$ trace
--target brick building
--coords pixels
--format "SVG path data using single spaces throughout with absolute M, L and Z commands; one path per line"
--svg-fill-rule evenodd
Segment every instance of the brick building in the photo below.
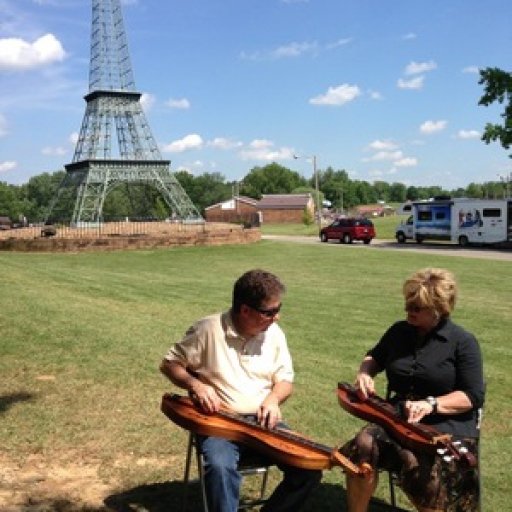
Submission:
M 205 217 L 207 222 L 226 222 L 249 223 L 252 225 L 259 225 L 258 204 L 258 200 L 244 196 L 235 196 L 235 197 L 220 203 L 215 204 L 205 208 Z
M 205 217 L 207 222 L 227 222 L 248 223 L 254 226 L 263 223 L 302 223 L 305 209 L 309 211 L 312 217 L 314 217 L 315 211 L 314 202 L 311 194 L 307 193 L 303 194 L 266 194 L 259 200 L 244 196 L 236 196 L 223 202 L 215 204 L 205 208 Z
M 302 194 L 273 194 L 263 195 L 258 204 L 258 209 L 260 213 L 261 223 L 303 223 L 304 210 L 308 210 L 313 218 L 315 211 L 313 198 L 309 192 Z

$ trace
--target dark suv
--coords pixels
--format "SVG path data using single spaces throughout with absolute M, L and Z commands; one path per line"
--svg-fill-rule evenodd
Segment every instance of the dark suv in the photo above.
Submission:
M 369 244 L 376 235 L 373 223 L 369 220 L 365 218 L 342 218 L 335 221 L 330 225 L 321 229 L 319 235 L 322 242 L 328 242 L 329 239 L 334 239 L 339 240 L 340 243 L 352 243 L 353 240 L 362 240 L 365 244 Z

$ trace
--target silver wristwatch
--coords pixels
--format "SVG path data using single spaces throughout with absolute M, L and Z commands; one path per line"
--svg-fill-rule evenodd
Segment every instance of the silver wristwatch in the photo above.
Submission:
M 433 414 L 437 413 L 437 409 L 438 405 L 437 399 L 433 396 L 429 396 L 424 400 L 432 406 L 432 412 Z

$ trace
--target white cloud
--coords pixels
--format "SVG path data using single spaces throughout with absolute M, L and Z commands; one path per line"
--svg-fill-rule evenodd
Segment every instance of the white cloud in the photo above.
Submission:
M 362 159 L 363 162 L 391 162 L 393 166 L 391 170 L 386 171 L 376 170 L 369 173 L 375 176 L 379 175 L 396 173 L 398 167 L 412 167 L 418 164 L 417 158 L 406 156 L 396 143 L 390 140 L 385 140 L 377 139 L 369 144 L 365 149 L 367 151 L 376 151 L 373 155 Z
M 232 140 L 227 138 L 218 137 L 208 141 L 207 145 L 214 148 L 218 149 L 227 150 L 242 146 L 241 142 Z
M 273 142 L 265 139 L 255 139 L 249 144 L 247 148 L 243 149 L 239 154 L 242 160 L 255 160 L 269 162 L 273 161 L 288 160 L 292 159 L 294 154 L 293 148 L 283 147 L 276 149 Z
M 190 108 L 190 104 L 189 100 L 185 98 L 178 99 L 174 99 L 170 98 L 165 104 L 171 108 L 180 109 L 188 109 Z
M 334 49 L 340 47 L 340 46 L 344 46 L 348 44 L 352 41 L 352 38 L 342 38 L 330 43 L 326 43 L 325 48 L 328 50 Z
M 412 167 L 417 166 L 418 162 L 417 158 L 411 157 L 405 157 L 403 158 L 398 160 L 394 162 L 394 165 L 398 167 Z
M 0 39 L 0 70 L 24 70 L 31 69 L 62 61 L 67 56 L 59 40 L 52 34 L 46 34 L 31 43 L 19 38 L 8 38 Z
M 425 76 L 421 75 L 407 80 L 400 78 L 397 83 L 397 86 L 402 89 L 416 89 L 414 90 L 421 89 L 423 86 Z
M 320 44 L 316 41 L 291 42 L 280 46 L 274 49 L 267 51 L 255 51 L 251 53 L 243 51 L 240 54 L 240 58 L 246 60 L 260 61 L 267 60 L 276 60 L 288 58 L 297 58 L 307 54 L 317 55 L 322 51 L 329 51 L 349 44 L 352 40 L 352 38 L 340 38 L 340 39 L 330 42 Z
M 403 158 L 403 153 L 400 149 L 395 151 L 379 151 L 370 157 L 362 160 L 367 162 L 371 161 L 394 161 L 399 160 Z
M 329 87 L 327 92 L 310 99 L 308 103 L 315 105 L 341 106 L 355 99 L 362 94 L 358 86 L 346 84 L 343 84 L 336 87 Z
M 480 138 L 481 135 L 479 131 L 475 130 L 460 130 L 457 134 L 457 138 L 462 139 L 475 139 Z
M 275 59 L 285 58 L 298 57 L 307 52 L 316 50 L 318 46 L 316 42 L 311 43 L 309 42 L 292 42 L 292 43 L 277 48 L 271 52 L 271 57 Z
M 4 115 L 0 113 L 0 137 L 3 137 L 7 135 L 8 133 L 8 127 L 7 120 Z
M 425 62 L 420 63 L 412 61 L 412 62 L 408 64 L 405 70 L 406 76 L 415 75 L 427 72 L 437 68 L 437 64 L 433 61 Z
M 417 35 L 414 33 L 411 32 L 406 34 L 401 38 L 404 40 L 411 40 L 416 39 Z
M 77 132 L 72 132 L 69 137 L 69 141 L 72 145 L 76 145 L 77 141 L 78 143 L 79 133 Z
M 46 156 L 62 156 L 66 155 L 69 151 L 65 148 L 61 147 L 51 147 L 47 146 L 49 147 L 44 147 L 41 151 L 42 154 Z
M 309 3 L 309 0 L 281 0 L 281 2 L 287 4 L 304 3 Z
M 296 58 L 301 56 L 306 53 L 313 52 L 317 52 L 319 48 L 317 42 L 293 42 L 274 49 L 267 52 L 256 51 L 252 53 L 248 53 L 243 50 L 240 54 L 240 59 L 258 61 L 267 60 L 276 60 L 286 58 Z
M 420 132 L 424 134 L 430 134 L 434 133 L 439 132 L 445 129 L 447 125 L 447 121 L 445 120 L 433 121 L 429 120 L 425 122 L 420 126 Z
M 369 144 L 367 148 L 367 149 L 375 151 L 381 151 L 385 150 L 390 151 L 398 148 L 397 144 L 391 141 L 385 140 L 381 140 L 377 139 Z
M 203 140 L 200 135 L 196 134 L 189 134 L 179 140 L 174 141 L 169 144 L 163 146 L 162 151 L 172 153 L 180 153 L 188 150 L 199 149 L 203 146 Z
M 153 106 L 156 100 L 155 96 L 149 93 L 143 93 L 140 99 L 140 103 L 144 110 L 145 111 L 149 111 Z
M 381 93 L 377 91 L 369 90 L 368 93 L 371 99 L 374 100 L 382 100 L 383 98 L 382 94 Z
M 479 72 L 479 67 L 477 66 L 468 66 L 462 69 L 463 74 L 464 73 L 478 74 Z
M 0 162 L 0 173 L 2 173 L 10 171 L 16 168 L 17 166 L 17 162 L 13 161 L 3 161 L 5 162 Z

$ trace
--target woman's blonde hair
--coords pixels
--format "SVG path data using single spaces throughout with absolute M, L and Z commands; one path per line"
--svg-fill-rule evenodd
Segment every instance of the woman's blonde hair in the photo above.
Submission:
M 414 305 L 431 309 L 441 317 L 448 317 L 454 308 L 457 296 L 457 285 L 453 274 L 447 270 L 439 268 L 426 268 L 417 271 L 410 277 L 405 282 L 403 286 L 403 294 L 405 299 L 406 305 Z

